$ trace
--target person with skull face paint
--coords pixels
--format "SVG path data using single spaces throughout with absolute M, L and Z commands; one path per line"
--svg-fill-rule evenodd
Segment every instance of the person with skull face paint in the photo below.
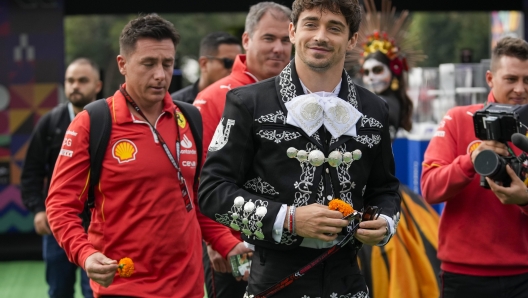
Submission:
M 382 33 L 382 37 L 377 31 L 369 38 L 372 39 L 366 51 L 367 55 L 361 69 L 363 82 L 366 88 L 379 95 L 386 100 L 389 106 L 389 121 L 391 136 L 393 140 L 400 127 L 409 132 L 412 128 L 411 116 L 413 109 L 413 103 L 406 93 L 404 71 L 408 70 L 406 59 L 396 55 L 393 51 L 397 52 L 397 48 L 394 43 L 389 41 L 386 33 Z M 376 49 L 376 43 L 380 43 L 384 45 L 371 53 L 372 48 Z
M 439 216 L 425 201 L 422 197 L 401 183 L 399 190 L 402 197 L 401 215 L 395 239 L 383 247 L 364 246 L 357 255 L 373 298 L 402 298 L 439 297 L 439 282 L 436 275 L 440 270 L 440 262 L 437 257 Z M 384 5 L 389 10 L 376 12 L 373 1 L 365 1 L 366 11 L 365 21 L 362 25 L 359 43 L 362 47 L 358 46 L 354 52 L 350 52 L 347 69 L 351 69 L 353 60 L 363 61 L 359 68 L 363 85 L 386 101 L 389 107 L 389 126 L 393 142 L 400 127 L 409 132 L 412 128 L 413 103 L 406 92 L 406 73 L 409 68 L 407 61 L 411 65 L 425 58 L 405 37 L 407 12 L 403 11 L 397 18 L 390 11 L 390 4 Z M 379 24 L 386 24 L 390 28 L 391 36 L 381 30 L 389 28 L 378 28 Z M 395 28 L 397 24 L 403 24 L 401 28 Z M 367 30 L 377 28 L 374 32 Z

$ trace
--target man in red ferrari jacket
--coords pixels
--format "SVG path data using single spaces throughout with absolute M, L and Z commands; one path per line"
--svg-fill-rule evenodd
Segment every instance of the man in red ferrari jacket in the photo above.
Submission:
M 129 297 L 202 298 L 204 294 L 202 256 L 202 236 L 222 254 L 239 254 L 238 248 L 245 249 L 227 228 L 219 229 L 217 224 L 197 211 L 195 176 L 199 152 L 188 121 L 173 102 L 167 90 L 170 85 L 179 36 L 171 23 L 156 15 L 145 15 L 130 21 L 123 29 L 120 39 L 120 54 L 117 58 L 118 67 L 126 81 L 116 93 L 105 100 L 110 109 L 112 128 L 108 146 L 103 160 L 100 180 L 95 195 L 95 206 L 92 210 L 92 218 L 88 233 L 85 233 L 78 215 L 82 210 L 87 197 L 90 167 L 89 146 L 90 117 L 86 111 L 81 111 L 69 126 L 55 168 L 46 205 L 51 230 L 70 260 L 85 269 L 90 279 L 95 297 Z M 116 274 L 117 262 L 124 257 L 132 258 L 135 269 L 131 277 L 122 277 Z M 185 181 L 179 179 L 181 173 Z
M 237 87 L 251 84 L 278 75 L 290 61 L 292 46 L 289 37 L 288 27 L 290 22 L 291 9 L 273 2 L 261 2 L 252 6 L 246 18 L 245 29 L 242 38 L 243 47 L 246 53 L 236 57 L 232 72 L 229 76 L 217 81 L 198 94 L 193 104 L 201 111 L 203 122 L 203 148 L 205 157 L 214 134 L 222 116 L 228 91 Z M 246 290 L 247 282 L 237 282 L 231 275 L 229 261 L 207 246 L 208 255 L 204 253 L 204 264 L 206 272 L 206 284 L 209 297 L 220 298 L 242 297 Z M 233 234 L 241 240 L 239 232 L 232 230 Z M 208 258 L 214 270 L 210 270 Z
M 481 141 L 475 135 L 473 128 L 473 113 L 484 108 L 483 104 L 456 107 L 447 112 L 439 126 L 425 153 L 421 185 L 424 198 L 430 203 L 445 202 L 440 224 L 438 256 L 441 261 L 441 298 L 466 297 L 498 297 L 519 298 L 528 296 L 528 196 L 527 187 L 508 165 L 507 172 L 512 179 L 510 187 L 504 187 L 486 177 L 491 189 L 480 187 L 480 177 L 474 169 L 475 158 L 482 151 L 487 149 L 503 156 L 509 155 L 505 144 L 495 141 Z M 487 103 L 517 104 L 528 104 L 528 43 L 522 39 L 507 37 L 499 41 L 493 52 L 491 60 L 491 70 L 486 73 L 487 84 L 492 88 Z M 517 156 L 521 151 L 512 145 Z M 528 124 L 528 119 L 520 119 L 524 124 Z

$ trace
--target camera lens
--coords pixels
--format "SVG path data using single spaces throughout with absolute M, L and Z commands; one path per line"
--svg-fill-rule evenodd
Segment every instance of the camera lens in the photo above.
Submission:
M 480 152 L 475 159 L 474 164 L 474 168 L 477 173 L 485 177 L 493 178 L 503 170 L 505 163 L 503 159 L 492 150 L 485 150 Z

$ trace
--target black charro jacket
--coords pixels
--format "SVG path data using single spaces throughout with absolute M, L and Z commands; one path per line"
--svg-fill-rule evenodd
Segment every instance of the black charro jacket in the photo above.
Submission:
M 205 215 L 227 226 L 241 229 L 244 241 L 271 249 L 284 250 L 293 249 L 301 244 L 302 238 L 283 231 L 280 243 L 274 241 L 272 235 L 273 225 L 282 204 L 301 206 L 314 203 L 328 205 L 328 199 L 338 196 L 354 206 L 354 210 L 362 210 L 367 205 L 382 207 L 382 213 L 398 221 L 401 198 L 398 191 L 399 182 L 394 175 L 395 169 L 388 123 L 388 107 L 385 101 L 364 88 L 354 85 L 349 75 L 343 71 L 339 97 L 349 102 L 364 115 L 356 124 L 357 137 L 345 136 L 334 138 L 325 132 L 324 125 L 312 136 L 306 135 L 302 129 L 286 124 L 287 109 L 284 104 L 296 96 L 304 94 L 293 61 L 276 77 L 255 84 L 234 89 L 227 93 L 225 109 L 221 121 L 212 140 L 202 173 L 199 191 L 199 202 L 201 210 Z M 351 152 L 357 149 L 361 151 L 363 157 L 349 165 L 342 164 L 336 169 L 326 163 L 317 167 L 288 157 L 286 153 L 289 147 L 307 151 L 320 150 L 327 156 L 332 151 Z M 237 196 L 243 197 L 244 206 L 234 204 Z M 337 187 L 339 192 L 334 194 Z M 255 205 L 251 207 L 250 201 Z

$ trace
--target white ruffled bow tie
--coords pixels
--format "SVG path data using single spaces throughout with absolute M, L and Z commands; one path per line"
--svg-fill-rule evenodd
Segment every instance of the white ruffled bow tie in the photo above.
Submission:
M 356 123 L 363 115 L 349 103 L 335 96 L 323 97 L 315 93 L 310 94 L 301 95 L 294 98 L 285 104 L 288 111 L 286 123 L 301 128 L 307 134 L 311 136 L 324 124 L 327 129 L 335 139 L 342 135 L 357 136 L 356 129 Z

